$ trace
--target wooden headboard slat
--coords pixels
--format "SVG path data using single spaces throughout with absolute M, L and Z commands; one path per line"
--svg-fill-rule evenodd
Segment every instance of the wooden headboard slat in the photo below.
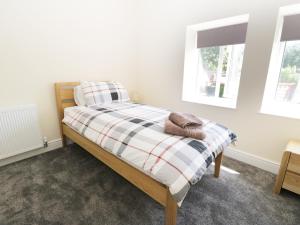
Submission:
M 63 136 L 62 127 L 62 122 L 64 115 L 64 109 L 68 107 L 71 107 L 76 105 L 74 98 L 74 87 L 80 84 L 80 82 L 58 82 L 60 83 L 55 83 L 55 88 L 56 100 L 58 116 L 60 122 L 60 126 L 61 136 Z
M 71 99 L 64 99 L 63 98 L 62 103 L 75 103 L 74 99 L 70 98 Z

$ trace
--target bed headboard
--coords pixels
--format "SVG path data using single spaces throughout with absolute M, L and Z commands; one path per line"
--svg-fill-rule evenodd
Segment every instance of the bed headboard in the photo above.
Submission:
M 58 116 L 60 122 L 61 134 L 62 136 L 62 124 L 61 122 L 64 116 L 64 108 L 74 106 L 76 105 L 74 98 L 74 90 L 73 92 L 74 87 L 80 84 L 80 82 L 57 82 L 59 83 L 55 83 L 55 89 L 56 101 Z

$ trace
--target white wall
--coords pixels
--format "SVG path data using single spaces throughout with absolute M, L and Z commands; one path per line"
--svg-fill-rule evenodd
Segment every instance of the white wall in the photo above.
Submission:
M 278 10 L 280 6 L 300 2 L 293 0 L 264 0 L 249 0 L 245 1 L 235 0 L 228 0 L 224 1 L 214 0 L 142 0 L 139 6 L 139 30 L 138 63 L 139 67 L 138 74 L 138 89 L 142 99 L 146 103 L 169 108 L 174 110 L 189 111 L 201 116 L 214 120 L 226 125 L 235 131 L 239 137 L 238 149 L 274 161 L 280 161 L 281 155 L 285 145 L 290 138 L 300 138 L 300 120 L 291 119 L 261 114 L 259 112 L 264 90 L 264 86 L 267 74 Z M 244 59 L 237 109 L 230 109 L 183 102 L 181 100 L 185 38 L 186 26 L 212 20 L 239 15 L 246 13 L 250 14 Z
M 224 124 L 233 129 L 239 136 L 238 149 L 278 162 L 285 144 L 289 138 L 300 138 L 300 120 L 291 119 L 261 114 L 259 112 L 273 39 L 277 14 L 279 6 L 300 2 L 295 0 L 249 0 L 245 1 L 235 0 L 108 0 L 52 0 L 1 0 L 0 5 L 0 106 L 34 103 L 38 105 L 43 134 L 51 140 L 59 137 L 53 86 L 53 82 L 64 81 L 93 80 L 117 80 L 123 83 L 130 91 L 137 90 L 145 103 L 161 106 L 175 110 L 189 111 Z M 237 110 L 183 102 L 181 100 L 186 25 L 201 23 L 200 22 L 250 13 L 246 47 Z
M 0 0 L 0 107 L 4 106 L 33 103 L 38 105 L 43 134 L 50 140 L 59 138 L 59 133 L 54 94 L 54 82 L 65 81 L 94 80 L 117 80 L 123 83 L 131 91 L 135 89 L 136 59 L 136 41 L 135 28 L 136 14 L 134 0 L 91 0 L 87 1 L 79 0 Z

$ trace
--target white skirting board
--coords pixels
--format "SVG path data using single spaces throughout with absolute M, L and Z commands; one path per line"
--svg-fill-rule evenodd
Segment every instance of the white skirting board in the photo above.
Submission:
M 272 173 L 274 174 L 278 174 L 280 164 L 264 158 L 239 150 L 230 147 L 225 150 L 224 155 L 230 158 L 232 158 L 245 163 L 256 167 Z
M 40 148 L 22 153 L 11 157 L 0 160 L 0 166 L 2 166 L 15 162 L 41 154 L 49 151 L 57 149 L 62 147 L 62 140 L 60 139 L 56 139 L 48 142 L 48 147 L 44 148 Z
M 279 163 L 271 161 L 255 155 L 247 153 L 246 152 L 229 147 L 225 151 L 225 156 L 226 156 L 245 163 L 259 168 L 265 170 L 274 174 L 277 174 L 279 169 Z M 30 151 L 14 156 L 4 159 L 0 160 L 0 166 L 1 166 L 21 160 L 40 154 L 53 150 L 57 149 L 62 147 L 62 140 L 60 139 L 56 139 L 48 142 L 48 147 Z

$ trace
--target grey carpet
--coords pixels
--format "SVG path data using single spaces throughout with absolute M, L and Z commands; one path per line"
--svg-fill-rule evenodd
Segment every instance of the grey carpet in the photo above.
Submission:
M 53 225 L 138 225 L 163 224 L 164 216 L 164 211 L 162 207 L 114 172 L 74 144 L 66 149 L 61 149 L 50 152 L 25 160 L 8 165 L 0 168 L 0 225 L 24 224 Z M 207 173 L 197 185 L 193 186 L 178 212 L 178 224 L 195 225 L 252 225 L 256 224 L 265 225 L 285 225 L 300 224 L 300 196 L 284 190 L 280 196 L 272 195 L 272 190 L 275 177 L 269 173 L 225 157 L 224 165 L 240 174 L 236 174 L 223 170 L 219 179 L 215 179 L 212 174 L 214 168 L 210 167 Z

